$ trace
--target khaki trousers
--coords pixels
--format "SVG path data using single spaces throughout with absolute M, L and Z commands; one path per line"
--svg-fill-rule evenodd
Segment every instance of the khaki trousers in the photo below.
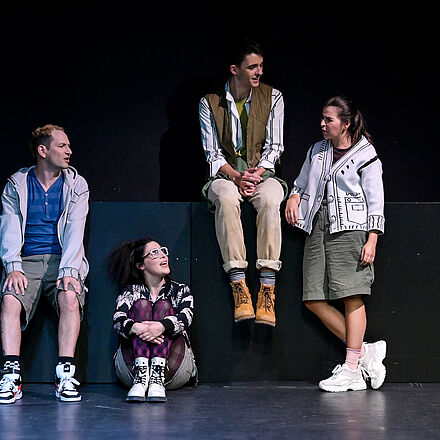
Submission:
M 241 218 L 241 209 L 240 205 L 244 200 L 237 187 L 232 181 L 225 179 L 215 179 L 208 189 L 208 197 L 215 207 L 215 222 L 216 234 L 224 263 L 223 268 L 227 273 L 233 268 L 247 269 L 246 253 Z M 281 249 L 281 228 L 280 205 L 284 197 L 284 190 L 280 183 L 274 178 L 269 178 L 258 185 L 254 195 L 246 198 L 254 207 L 257 212 L 256 224 L 257 228 L 257 260 L 256 265 L 257 269 L 267 268 L 278 272 L 281 267 L 280 255 Z

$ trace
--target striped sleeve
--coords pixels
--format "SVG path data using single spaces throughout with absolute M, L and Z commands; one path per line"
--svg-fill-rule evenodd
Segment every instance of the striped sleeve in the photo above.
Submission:
M 164 325 L 166 334 L 176 335 L 188 330 L 192 322 L 194 305 L 193 297 L 188 286 L 176 283 L 177 284 L 173 287 L 177 289 L 177 292 L 174 292 L 175 296 L 173 302 L 176 315 L 166 317 L 160 322 Z
M 363 189 L 367 203 L 368 215 L 367 219 L 368 223 L 367 230 L 370 231 L 374 230 L 382 234 L 384 233 L 385 229 L 384 204 L 384 191 L 382 177 L 382 162 L 376 157 L 368 161 L 358 170 L 361 178 L 361 185 Z
M 257 165 L 274 171 L 276 162 L 277 162 L 284 150 L 283 136 L 284 114 L 284 102 L 282 93 L 274 88 L 272 91 L 272 107 L 266 127 L 266 135 L 265 144 L 262 149 L 261 159 Z
M 199 120 L 201 128 L 201 134 L 202 144 L 206 159 L 209 165 L 210 173 L 211 177 L 215 176 L 220 168 L 227 162 L 220 145 L 216 129 L 215 121 L 206 98 L 202 98 L 199 105 Z
M 130 334 L 131 329 L 134 323 L 134 321 L 128 317 L 129 310 L 130 310 L 134 302 L 132 286 L 126 286 L 123 290 L 119 295 L 116 300 L 116 304 L 115 311 L 113 317 L 113 326 L 120 336 L 128 339 Z
M 302 196 L 307 186 L 308 182 L 311 165 L 311 156 L 313 144 L 309 149 L 306 155 L 306 158 L 302 166 L 299 174 L 293 184 L 293 187 L 289 195 L 290 196 L 294 194 L 299 194 L 297 195 Z

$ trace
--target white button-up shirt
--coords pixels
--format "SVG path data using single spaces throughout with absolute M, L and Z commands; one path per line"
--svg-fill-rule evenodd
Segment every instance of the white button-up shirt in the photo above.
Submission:
M 273 87 L 271 110 L 266 127 L 265 145 L 262 148 L 260 161 L 257 166 L 274 171 L 276 161 L 278 160 L 284 150 L 283 139 L 284 105 L 282 93 Z M 210 109 L 207 99 L 205 97 L 201 99 L 199 106 L 199 117 L 201 128 L 202 143 L 205 153 L 206 159 L 210 167 L 210 177 L 215 176 L 220 168 L 227 162 L 218 138 L 214 117 Z M 242 129 L 239 114 L 233 97 L 230 91 L 228 81 L 225 86 L 226 95 L 232 128 L 232 141 L 235 151 L 239 151 L 243 147 Z M 252 88 L 245 105 L 248 116 L 249 115 L 252 92 Z

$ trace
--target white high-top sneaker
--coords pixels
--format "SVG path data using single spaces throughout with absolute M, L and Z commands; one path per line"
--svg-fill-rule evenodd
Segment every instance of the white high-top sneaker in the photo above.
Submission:
M 65 363 L 61 363 L 56 366 L 56 379 L 55 384 L 56 388 L 55 393 L 56 397 L 65 402 L 74 402 L 82 400 L 78 390 L 75 388 L 81 384 L 73 377 L 75 373 L 75 366 L 69 362 Z
M 14 373 L 5 373 L 0 381 L 0 404 L 9 403 L 13 403 L 17 400 L 22 398 L 22 383 L 20 374 Z
M 127 395 L 126 400 L 130 402 L 144 402 L 146 399 L 146 392 L 148 388 L 149 380 L 149 359 L 145 357 L 139 357 L 134 360 L 135 370 L 135 375 L 133 385 L 129 391 Z
M 165 377 L 166 359 L 157 357 L 152 359 L 151 366 L 151 373 L 149 385 L 147 398 L 147 402 L 164 402 L 167 400 L 166 396 L 164 383 L 165 381 Z

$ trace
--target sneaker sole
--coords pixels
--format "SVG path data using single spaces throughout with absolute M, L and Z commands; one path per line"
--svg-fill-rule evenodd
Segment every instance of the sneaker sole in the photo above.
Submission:
M 129 402 L 135 403 L 138 402 L 145 402 L 146 400 L 146 398 L 145 397 L 137 396 L 129 396 L 131 397 L 126 397 L 126 401 Z
M 379 377 L 373 382 L 370 378 L 370 382 L 371 388 L 376 390 L 380 388 L 383 384 L 385 380 L 386 374 L 386 368 L 383 364 L 382 366 L 384 367 L 380 371 Z
M 258 324 L 263 324 L 268 325 L 274 327 L 276 326 L 276 323 L 274 322 L 262 320 L 255 320 L 255 323 Z
M 146 401 L 150 403 L 156 403 L 165 402 L 167 401 L 167 397 L 161 397 L 157 396 L 159 397 L 147 397 Z
M 21 390 L 15 394 L 12 398 L 5 400 L 7 399 L 0 399 L 0 404 L 11 404 L 18 400 L 22 398 L 22 392 Z
M 65 402 L 76 402 L 81 401 L 82 397 L 82 396 L 68 398 L 63 396 L 56 391 L 55 390 L 55 395 L 60 401 Z
M 328 386 L 319 384 L 319 388 L 324 391 L 331 392 L 345 392 L 350 390 L 353 391 L 359 391 L 366 390 L 368 386 L 364 383 L 365 384 L 352 384 L 344 388 L 339 386 Z

